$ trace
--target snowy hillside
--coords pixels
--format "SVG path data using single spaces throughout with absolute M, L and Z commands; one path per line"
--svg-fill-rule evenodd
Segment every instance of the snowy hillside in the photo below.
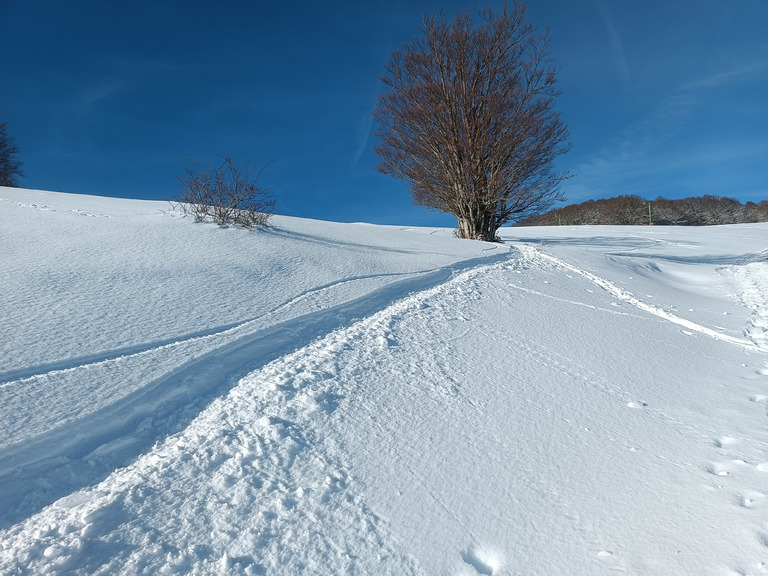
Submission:
M 456 240 L 450 230 L 344 224 L 275 217 L 271 229 L 251 231 L 196 223 L 161 203 L 0 188 L 2 272 L 0 286 L 0 574 L 178 574 L 671 575 L 768 575 L 768 224 L 699 228 L 645 227 L 553 227 L 505 229 L 502 245 Z

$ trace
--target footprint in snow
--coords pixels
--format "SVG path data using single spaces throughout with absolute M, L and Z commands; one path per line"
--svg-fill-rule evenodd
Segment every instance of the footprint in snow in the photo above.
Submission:
M 619 555 L 610 550 L 604 549 L 599 551 L 595 554 L 598 559 L 608 567 L 612 570 L 621 570 L 623 563 Z
M 470 546 L 460 553 L 463 561 L 475 569 L 478 574 L 482 574 L 488 576 L 492 576 L 496 570 L 498 570 L 501 564 L 500 560 L 496 554 L 491 552 L 486 549 L 474 546 Z
M 722 463 L 712 463 L 708 466 L 707 471 L 711 474 L 722 477 L 731 475 L 729 470 L 727 466 Z
M 613 554 L 612 552 L 604 550 L 603 550 L 597 553 L 597 555 L 598 557 L 603 558 L 610 558 Z
M 728 436 L 724 436 L 713 440 L 713 445 L 718 448 L 723 448 L 734 445 L 738 442 L 737 439 Z
M 748 466 L 746 461 L 739 459 L 734 459 L 728 462 L 713 462 L 707 467 L 707 471 L 711 474 L 723 477 L 730 476 L 736 467 L 741 466 Z
M 747 508 L 753 508 L 760 505 L 764 504 L 765 494 L 755 491 L 745 491 L 740 497 L 739 503 L 742 507 Z

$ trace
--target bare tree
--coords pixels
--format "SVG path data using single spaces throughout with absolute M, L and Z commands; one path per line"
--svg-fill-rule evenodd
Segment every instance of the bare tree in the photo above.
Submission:
M 553 202 L 563 200 L 558 184 L 570 175 L 555 172 L 554 159 L 568 150 L 568 131 L 552 104 L 559 93 L 555 86 L 555 71 L 548 53 L 549 33 L 538 35 L 533 25 L 525 21 L 526 4 L 515 1 L 511 11 L 505 6 L 501 14 L 495 14 L 490 7 L 480 11 L 482 22 L 475 28 L 469 14 L 457 16 L 449 23 L 443 16 L 423 15 L 423 35 L 392 54 L 381 79 L 389 90 L 380 96 L 374 117 L 379 124 L 377 152 L 380 156 L 378 171 L 409 182 L 415 203 L 457 216 L 459 237 L 493 241 L 500 226 L 547 210 Z
M 271 194 L 257 183 L 263 169 L 251 168 L 248 163 L 238 167 L 229 156 L 221 156 L 223 162 L 217 167 L 202 168 L 192 161 L 185 165 L 186 176 L 178 178 L 181 186 L 178 202 L 184 212 L 191 215 L 199 222 L 211 217 L 215 223 L 222 225 L 230 223 L 246 227 L 264 226 L 275 209 L 275 201 Z
M 0 186 L 15 187 L 19 185 L 18 178 L 24 175 L 21 169 L 22 163 L 15 158 L 19 151 L 14 139 L 7 133 L 7 123 L 0 123 Z

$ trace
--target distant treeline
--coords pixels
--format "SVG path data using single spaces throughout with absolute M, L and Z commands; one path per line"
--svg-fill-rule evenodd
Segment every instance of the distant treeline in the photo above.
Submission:
M 732 198 L 708 195 L 678 199 L 666 199 L 661 196 L 649 202 L 636 195 L 624 195 L 609 199 L 590 200 L 580 204 L 571 205 L 520 221 L 517 226 L 572 225 L 667 225 L 697 226 L 763 222 L 768 221 L 768 200 L 763 200 L 758 203 L 750 202 L 743 204 Z

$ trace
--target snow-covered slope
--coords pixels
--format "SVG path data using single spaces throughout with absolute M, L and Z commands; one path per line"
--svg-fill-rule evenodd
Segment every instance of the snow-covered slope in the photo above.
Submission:
M 0 188 L 2 335 L 0 366 L 0 573 L 384 574 L 768 574 L 768 224 L 707 228 L 529 228 L 505 230 L 503 246 L 456 240 L 449 231 L 330 223 L 277 217 L 269 230 L 253 231 L 195 223 L 173 212 L 168 204 Z

